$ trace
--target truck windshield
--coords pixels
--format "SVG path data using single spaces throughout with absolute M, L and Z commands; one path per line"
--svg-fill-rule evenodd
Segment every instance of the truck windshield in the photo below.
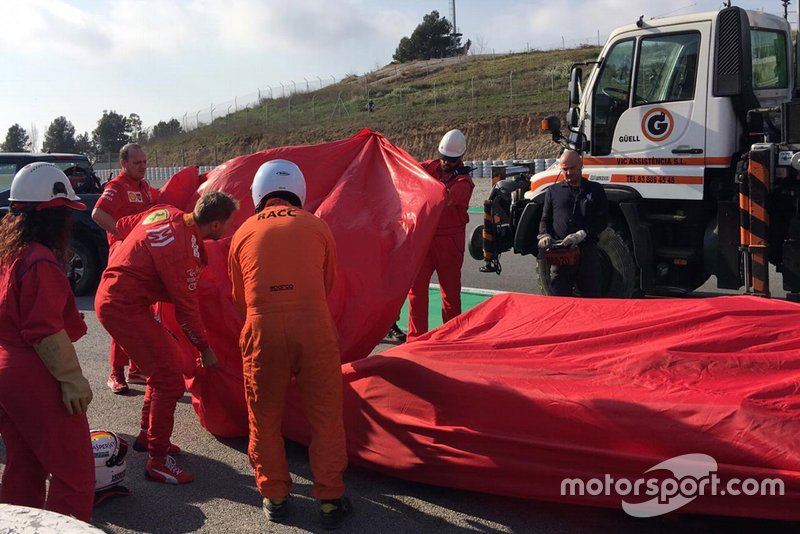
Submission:
M 753 74 L 753 90 L 768 89 L 782 89 L 787 87 L 788 81 L 788 73 L 786 57 L 786 36 L 783 32 L 758 29 L 751 29 L 752 66 Z
M 593 146 L 592 153 L 602 155 L 610 153 L 616 125 L 621 115 L 629 107 L 630 83 L 632 71 L 634 41 L 630 39 L 614 44 L 603 61 L 598 81 L 595 85 L 593 97 L 593 113 L 592 132 Z

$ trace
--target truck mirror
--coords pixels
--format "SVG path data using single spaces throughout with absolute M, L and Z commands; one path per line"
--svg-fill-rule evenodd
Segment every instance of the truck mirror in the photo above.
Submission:
M 582 78 L 582 68 L 578 66 L 573 66 L 570 73 L 569 85 L 568 89 L 569 95 L 569 106 L 578 106 L 580 103 L 580 86 Z
M 734 97 L 752 94 L 752 64 L 749 20 L 747 14 L 743 9 L 736 7 L 729 7 L 720 11 L 717 17 L 719 28 L 725 28 L 717 31 L 714 63 L 713 96 L 718 97 Z
M 567 119 L 568 127 L 571 129 L 577 128 L 579 125 L 579 112 L 578 108 L 573 106 L 569 108 L 567 115 Z
M 550 133 L 552 134 L 560 132 L 561 127 L 560 120 L 556 115 L 551 115 L 542 119 L 541 124 L 541 128 L 542 132 Z

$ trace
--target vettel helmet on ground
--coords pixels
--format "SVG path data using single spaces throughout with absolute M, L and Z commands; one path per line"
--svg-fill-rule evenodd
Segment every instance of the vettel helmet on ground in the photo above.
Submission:
M 286 199 L 288 193 L 298 198 L 302 207 L 305 203 L 306 195 L 306 182 L 303 173 L 296 164 L 287 160 L 278 159 L 263 163 L 255 174 L 251 191 L 254 206 L 258 209 L 264 198 L 278 197 Z
M 37 210 L 54 207 L 65 206 L 78 210 L 86 210 L 86 206 L 80 200 L 66 175 L 57 167 L 51 163 L 43 162 L 34 162 L 25 166 L 16 173 L 11 184 L 9 202 L 18 206 L 35 205 Z
M 464 135 L 459 129 L 454 129 L 447 132 L 441 139 L 438 150 L 441 155 L 450 158 L 457 158 L 463 156 L 466 151 L 466 140 Z
M 128 448 L 128 442 L 114 433 L 106 430 L 91 430 L 90 435 L 94 458 L 96 480 L 95 491 L 100 491 L 117 485 L 124 481 L 126 470 L 125 458 Z

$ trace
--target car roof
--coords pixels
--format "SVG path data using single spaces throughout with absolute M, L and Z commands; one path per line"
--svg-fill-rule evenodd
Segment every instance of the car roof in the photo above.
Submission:
M 88 160 L 87 156 L 81 154 L 59 153 L 40 153 L 18 152 L 0 152 L 0 160 L 9 161 L 41 161 L 69 159 L 75 159 Z

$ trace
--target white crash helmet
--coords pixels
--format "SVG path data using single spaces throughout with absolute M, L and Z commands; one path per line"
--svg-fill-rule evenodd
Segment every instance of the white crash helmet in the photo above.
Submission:
M 90 434 L 95 464 L 95 492 L 104 490 L 119 484 L 125 479 L 126 467 L 125 457 L 128 449 L 128 442 L 114 433 L 106 430 L 90 430 Z
M 57 167 L 51 163 L 43 162 L 34 162 L 25 166 L 16 173 L 11 184 L 9 201 L 13 203 L 36 204 L 38 210 L 51 207 L 66 206 L 78 210 L 86 210 L 86 206 L 80 200 L 66 175 Z
M 454 158 L 463 156 L 466 151 L 466 140 L 464 134 L 458 129 L 449 130 L 442 138 L 438 150 L 441 155 L 448 157 Z
M 265 196 L 281 191 L 292 193 L 299 198 L 301 206 L 305 204 L 306 194 L 306 182 L 303 173 L 296 164 L 287 160 L 277 159 L 262 164 L 254 176 L 251 192 L 254 205 L 256 208 Z

